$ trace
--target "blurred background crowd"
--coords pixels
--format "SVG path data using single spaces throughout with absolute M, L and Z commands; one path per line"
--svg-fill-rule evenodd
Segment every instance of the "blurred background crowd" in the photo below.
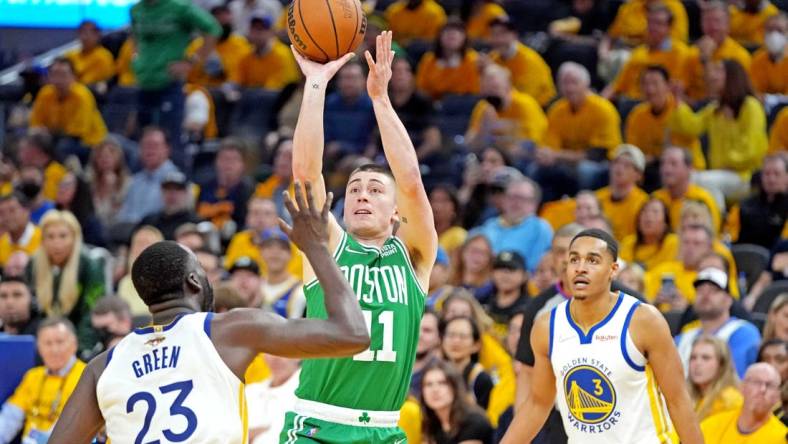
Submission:
M 686 379 L 708 442 L 724 442 L 721 418 L 760 417 L 759 431 L 786 431 L 788 401 L 788 2 L 772 0 L 380 0 L 363 2 L 369 20 L 360 51 L 375 50 L 374 39 L 380 30 L 393 29 L 396 54 L 389 94 L 416 147 L 441 246 L 430 284 L 410 395 L 402 410 L 401 423 L 412 443 L 497 442 L 511 419 L 513 408 L 526 397 L 534 358 L 528 339 L 535 317 L 571 295 L 564 293 L 568 241 L 583 228 L 602 228 L 619 240 L 622 269 L 613 285 L 659 307 L 669 322 L 685 366 L 675 376 Z M 287 43 L 285 4 L 279 0 L 143 0 L 132 8 L 129 28 L 104 31 L 89 19 L 76 28 L 74 49 L 53 55 L 45 67 L 30 63 L 15 82 L 0 87 L 2 157 L 0 161 L 0 313 L 2 360 L 0 443 L 46 435 L 75 385 L 86 361 L 150 319 L 129 278 L 130 266 L 142 249 L 162 239 L 173 239 L 194 250 L 214 287 L 217 311 L 253 306 L 291 317 L 305 316 L 300 254 L 277 227 L 277 218 L 288 219 L 280 194 L 291 187 L 292 139 L 304 83 Z M 360 164 L 385 162 L 365 84 L 366 66 L 352 61 L 338 73 L 325 103 L 326 187 L 341 198 L 348 174 Z M 297 386 L 299 361 L 261 355 L 246 374 L 251 443 L 274 443 Z M 768 362 L 778 370 L 782 381 L 748 381 L 744 372 L 755 362 Z M 565 443 L 559 417 L 552 415 L 538 442 Z M 341 221 L 342 198 L 333 210 Z

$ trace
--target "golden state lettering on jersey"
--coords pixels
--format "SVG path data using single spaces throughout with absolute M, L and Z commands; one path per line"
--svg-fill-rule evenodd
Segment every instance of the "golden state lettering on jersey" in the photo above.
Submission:
M 139 359 L 132 362 L 132 369 L 136 377 L 139 378 L 154 371 L 169 368 L 173 368 L 177 366 L 181 348 L 180 346 L 164 346 L 160 348 L 156 348 L 145 354 Z
M 575 359 L 563 366 L 559 375 L 562 381 L 563 392 L 568 408 L 567 419 L 570 425 L 581 432 L 592 434 L 610 430 L 621 421 L 622 412 L 616 408 L 617 394 L 611 381 L 612 373 L 603 363 L 596 359 L 584 357 Z

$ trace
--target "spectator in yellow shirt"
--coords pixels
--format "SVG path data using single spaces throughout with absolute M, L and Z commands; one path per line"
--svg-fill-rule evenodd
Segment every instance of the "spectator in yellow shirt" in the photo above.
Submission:
M 754 53 L 749 73 L 755 89 L 759 94 L 773 94 L 788 95 L 788 56 L 786 56 L 786 43 L 788 32 L 788 15 L 781 13 L 767 19 L 764 25 L 765 37 L 763 47 Z
M 696 114 L 684 103 L 680 104 L 669 120 L 669 126 L 674 131 L 693 136 L 699 136 L 706 132 L 709 140 L 708 155 L 708 171 L 698 172 L 695 179 L 698 184 L 708 189 L 720 192 L 727 198 L 743 197 L 749 190 L 750 175 L 760 166 L 768 148 L 766 129 L 766 117 L 762 106 L 755 96 L 746 71 L 739 63 L 733 60 L 724 60 L 724 86 L 719 101 L 708 105 Z
M 767 0 L 744 0 L 738 4 L 733 3 L 729 5 L 731 28 L 731 37 L 743 46 L 751 48 L 759 46 L 764 43 L 764 23 L 769 18 L 779 14 L 779 9 Z
M 507 19 L 508 15 L 505 10 L 500 4 L 500 0 L 473 0 L 466 1 L 461 10 L 461 20 L 466 23 L 466 27 L 469 39 L 474 42 L 485 41 L 490 37 L 490 29 L 494 20 Z
M 766 363 L 755 363 L 748 368 L 742 382 L 743 405 L 739 408 L 712 416 L 703 421 L 700 425 L 706 444 L 749 444 L 784 443 L 788 429 L 779 419 L 772 414 L 773 407 L 781 402 L 780 389 L 780 374 L 774 367 Z
M 699 39 L 691 49 L 686 67 L 687 71 L 686 76 L 688 82 L 686 91 L 689 97 L 695 100 L 701 100 L 707 97 L 709 91 L 706 82 L 706 71 L 709 62 L 717 62 L 727 59 L 733 59 L 740 63 L 748 71 L 750 67 L 751 57 L 748 51 L 729 36 L 730 26 L 730 18 L 728 8 L 724 3 L 715 0 L 707 3 L 703 6 L 701 18 L 701 26 L 704 35 Z
M 783 151 L 788 150 L 788 107 L 784 107 L 778 114 L 772 126 L 769 142 L 769 154 L 777 153 L 779 151 Z
M 212 8 L 211 13 L 216 20 L 221 26 L 222 32 L 217 41 L 213 52 L 201 63 L 194 63 L 188 76 L 189 83 L 195 83 L 203 86 L 212 87 L 219 86 L 228 81 L 232 81 L 238 78 L 239 62 L 253 50 L 246 37 L 233 33 L 232 15 L 227 6 L 220 5 Z M 191 58 L 200 53 L 204 41 L 203 37 L 197 37 L 186 49 L 186 58 Z
M 574 62 L 566 62 L 559 67 L 558 78 L 559 87 L 562 97 L 552 105 L 548 112 L 548 129 L 544 141 L 545 148 L 538 149 L 536 153 L 536 164 L 531 172 L 545 191 L 544 201 L 556 200 L 564 194 L 573 195 L 580 189 L 594 190 L 603 186 L 607 175 L 607 166 L 606 162 L 609 152 L 621 143 L 620 118 L 616 108 L 606 99 L 593 93 L 590 88 L 590 75 L 586 68 Z
M 540 105 L 545 106 L 555 97 L 556 91 L 550 68 L 539 54 L 519 41 L 517 29 L 513 22 L 505 18 L 497 18 L 490 23 L 490 43 L 493 49 L 488 56 L 495 63 L 507 68 L 510 72 L 512 85 L 520 92 L 528 94 L 538 101 Z
M 608 98 L 622 95 L 634 99 L 640 99 L 643 95 L 640 83 L 644 70 L 652 65 L 660 65 L 664 67 L 672 81 L 683 86 L 687 83 L 685 77 L 686 70 L 685 66 L 689 53 L 689 47 L 682 41 L 670 36 L 670 26 L 675 20 L 673 14 L 663 3 L 649 4 L 647 19 L 647 31 L 644 39 L 644 43 L 633 50 L 629 59 L 619 73 L 615 80 L 603 91 L 602 95 Z
M 22 430 L 23 442 L 47 442 L 50 433 L 64 406 L 75 389 L 86 364 L 76 358 L 77 344 L 76 331 L 69 320 L 61 318 L 50 318 L 40 324 L 37 333 L 37 349 L 43 361 L 43 365 L 30 369 L 25 375 L 13 394 L 3 405 L 0 411 L 0 442 L 11 442 L 17 433 Z
M 0 237 L 0 268 L 4 267 L 14 253 L 20 251 L 31 257 L 39 249 L 41 242 L 41 230 L 30 221 L 30 209 L 26 206 L 27 200 L 20 192 L 14 192 L 0 197 L 0 229 L 4 232 Z
M 398 0 L 385 9 L 384 16 L 389 25 L 395 39 L 401 45 L 409 45 L 413 40 L 429 41 L 436 38 L 448 19 L 442 6 L 434 0 Z
M 530 96 L 513 90 L 511 83 L 509 70 L 497 65 L 490 65 L 485 68 L 481 82 L 481 95 L 486 98 L 477 103 L 472 112 L 468 130 L 465 136 L 466 143 L 470 146 L 479 148 L 491 145 L 510 147 L 517 150 L 523 142 L 529 141 L 540 145 L 547 127 L 547 119 L 537 101 Z
M 688 37 L 688 20 L 686 11 L 680 0 L 629 0 L 620 6 L 613 22 L 608 29 L 608 35 L 615 39 L 622 39 L 629 44 L 636 45 L 641 43 L 646 36 L 647 10 L 649 6 L 660 3 L 670 10 L 674 18 L 670 26 L 670 36 L 675 40 L 686 42 Z
M 646 164 L 645 156 L 637 146 L 625 144 L 618 147 L 614 152 L 610 167 L 609 186 L 598 190 L 595 194 L 601 206 L 602 212 L 606 218 L 610 221 L 615 238 L 621 241 L 636 232 L 636 220 L 641 207 L 648 201 L 648 195 L 636 185 L 642 178 Z
M 671 232 L 667 208 L 664 203 L 657 199 L 651 198 L 639 210 L 636 217 L 636 232 L 624 238 L 621 243 L 620 254 L 623 261 L 639 263 L 646 270 L 652 269 L 663 263 L 674 260 L 678 251 L 679 240 L 676 234 Z
M 132 35 L 129 35 L 121 46 L 115 62 L 115 70 L 117 74 L 117 86 L 128 87 L 136 85 L 136 80 L 134 72 L 132 68 L 132 61 L 136 54 L 136 46 Z
M 92 85 L 101 82 L 108 82 L 115 74 L 115 69 L 113 56 L 111 52 L 101 45 L 101 33 L 96 22 L 89 20 L 85 20 L 79 26 L 77 30 L 81 48 L 68 52 L 64 55 L 73 63 L 77 80 L 81 83 L 88 85 Z
M 742 396 L 737 387 L 738 383 L 729 348 L 726 342 L 714 336 L 708 335 L 702 335 L 696 339 L 692 347 L 688 368 L 687 384 L 689 392 L 695 407 L 694 409 L 699 421 L 718 413 L 741 407 L 743 401 Z
M 705 189 L 690 182 L 692 171 L 692 155 L 688 150 L 678 147 L 667 147 L 661 157 L 660 175 L 663 187 L 654 192 L 652 196 L 665 203 L 669 211 L 671 228 L 676 232 L 680 227 L 681 208 L 686 200 L 695 200 L 704 203 L 711 211 L 714 232 L 719 232 L 721 220 L 719 208 L 714 197 Z
M 478 66 L 478 53 L 470 48 L 464 26 L 461 22 L 452 21 L 442 28 L 435 42 L 435 49 L 425 54 L 422 58 L 417 68 L 416 83 L 419 90 L 436 100 L 447 94 L 478 94 L 480 87 L 480 78 Z
M 62 139 L 71 138 L 81 146 L 61 150 L 60 155 L 76 154 L 86 162 L 89 152 L 86 148 L 101 142 L 106 136 L 107 130 L 94 98 L 89 89 L 75 80 L 73 66 L 69 60 L 64 58 L 57 58 L 49 67 L 48 75 L 49 83 L 42 88 L 37 95 L 31 111 L 29 124 L 31 128 L 41 127 L 45 128 L 52 134 Z
M 60 183 L 68 172 L 65 166 L 55 159 L 55 152 L 52 139 L 48 132 L 43 129 L 33 129 L 20 139 L 17 149 L 17 156 L 20 168 L 33 167 L 43 171 L 43 180 L 41 193 L 45 199 L 53 201 L 56 199 Z
M 289 84 L 299 80 L 299 72 L 290 49 L 277 39 L 270 17 L 259 17 L 255 16 L 250 21 L 248 38 L 250 43 L 254 46 L 253 50 L 239 61 L 238 76 L 234 81 L 243 88 L 262 88 L 274 90 L 280 90 Z

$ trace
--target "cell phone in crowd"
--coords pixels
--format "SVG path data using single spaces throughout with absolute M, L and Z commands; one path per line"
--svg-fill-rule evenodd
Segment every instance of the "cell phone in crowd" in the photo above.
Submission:
M 666 274 L 662 276 L 660 292 L 661 293 L 667 296 L 674 297 L 676 296 L 676 288 L 675 279 L 674 275 L 670 274 Z

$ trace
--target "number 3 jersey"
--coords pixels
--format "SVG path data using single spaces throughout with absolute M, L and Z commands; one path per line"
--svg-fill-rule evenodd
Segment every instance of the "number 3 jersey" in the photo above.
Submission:
M 352 357 L 325 359 L 310 359 L 303 362 L 299 387 L 296 392 L 298 398 L 347 408 L 382 411 L 398 411 L 406 398 L 409 388 L 426 293 L 421 287 L 410 261 L 407 249 L 397 237 L 390 237 L 380 249 L 361 244 L 344 231 L 333 257 L 356 295 L 370 333 L 371 343 L 369 349 Z M 325 319 L 327 315 L 324 305 L 324 292 L 317 280 L 304 285 L 307 302 L 307 317 Z M 316 268 L 322 264 L 310 264 Z
M 141 328 L 128 335 L 109 352 L 105 369 L 97 382 L 96 392 L 99 406 L 106 423 L 107 435 L 111 443 L 191 442 L 225 444 L 247 443 L 246 402 L 244 396 L 244 385 L 226 365 L 219 355 L 210 338 L 212 313 L 197 313 L 181 316 L 168 325 Z
M 570 301 L 564 301 L 550 312 L 550 358 L 556 381 L 556 399 L 570 443 L 621 444 L 651 444 L 671 442 L 672 426 L 664 400 L 659 390 L 652 370 L 634 344 L 629 333 L 629 324 L 639 301 L 621 292 L 611 312 L 586 333 L 574 322 L 570 314 Z

